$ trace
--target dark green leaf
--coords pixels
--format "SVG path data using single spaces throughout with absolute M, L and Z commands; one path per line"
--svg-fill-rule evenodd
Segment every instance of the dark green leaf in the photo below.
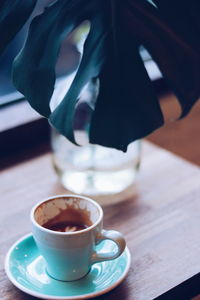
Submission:
M 165 51 L 156 52 L 152 50 L 152 55 L 154 55 L 156 60 L 163 72 L 163 73 L 173 88 L 179 99 L 182 107 L 182 117 L 187 114 L 200 95 L 200 73 L 199 69 L 200 63 L 200 0 L 181 0 L 183 1 L 175 0 L 173 2 L 173 6 L 169 5 L 169 1 L 165 0 L 153 0 L 158 7 L 159 15 L 156 20 L 165 24 L 164 34 L 160 41 Z M 160 45 L 158 39 L 153 41 L 158 45 Z M 159 35 L 158 29 L 157 31 Z
M 106 40 L 108 37 L 107 30 L 106 13 L 103 17 L 99 8 L 99 13 L 96 13 L 93 18 L 93 12 L 91 11 L 90 21 L 91 25 L 90 32 L 85 43 L 84 47 L 83 56 L 79 68 L 77 72 L 74 80 L 67 94 L 63 100 L 60 104 L 50 116 L 50 121 L 52 125 L 59 129 L 62 134 L 68 137 L 71 141 L 75 143 L 74 135 L 73 130 L 73 123 L 75 111 L 75 105 L 83 87 L 93 78 L 97 77 L 99 74 L 106 57 L 105 48 L 106 44 Z
M 0 55 L 2 54 L 8 44 L 14 37 L 24 24 L 30 15 L 33 10 L 37 0 L 0 0 Z
M 20 92 L 23 93 L 33 108 L 37 110 L 41 114 L 48 117 L 50 113 L 49 103 L 54 90 L 55 78 L 55 67 L 61 43 L 66 36 L 77 26 L 82 22 L 87 14 L 87 9 L 86 5 L 80 12 L 80 6 L 81 0 L 73 0 L 65 1 L 61 0 L 56 2 L 55 2 L 45 9 L 44 13 L 35 17 L 30 26 L 28 38 L 24 47 L 21 52 L 16 58 L 14 62 L 13 73 L 13 80 L 15 85 Z
M 90 138 L 91 142 L 110 147 L 114 147 L 125 151 L 128 144 L 134 140 L 143 137 L 163 124 L 162 114 L 152 87 L 142 61 L 139 55 L 139 44 L 137 39 L 131 39 L 127 32 L 125 15 L 121 15 L 122 11 L 120 6 L 116 6 L 114 11 L 115 19 L 107 40 L 108 48 L 106 62 L 100 74 L 100 91 L 95 110 L 92 118 Z
M 27 41 L 22 51 L 15 61 L 13 77 L 16 87 L 22 92 L 33 107 L 39 112 L 50 119 L 51 124 L 72 141 L 75 142 L 73 130 L 76 105 L 83 87 L 94 78 L 99 77 L 100 81 L 100 88 L 90 126 L 90 142 L 120 149 L 125 151 L 129 143 L 148 134 L 163 124 L 163 119 L 159 104 L 139 54 L 139 46 L 144 45 L 158 64 L 162 72 L 169 82 L 172 88 L 178 97 L 185 115 L 200 95 L 200 80 L 199 21 L 195 9 L 199 8 L 198 0 L 191 0 L 190 15 L 187 19 L 186 12 L 190 2 L 176 0 L 170 5 L 164 0 L 155 1 L 141 0 L 58 0 L 52 4 L 39 16 L 34 19 L 31 25 Z M 91 25 L 89 34 L 85 43 L 82 59 L 70 89 L 62 101 L 53 112 L 50 111 L 49 104 L 54 88 L 55 80 L 55 66 L 61 43 L 66 36 L 84 20 L 89 20 Z

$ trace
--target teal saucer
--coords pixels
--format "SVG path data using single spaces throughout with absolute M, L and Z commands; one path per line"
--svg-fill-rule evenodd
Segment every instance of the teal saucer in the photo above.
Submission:
M 49 277 L 45 270 L 45 264 L 43 259 L 38 251 L 37 247 L 31 234 L 30 234 L 23 237 L 14 244 L 10 249 L 6 257 L 5 264 L 5 270 L 8 277 L 15 286 L 26 293 L 39 298 L 46 299 L 86 299 L 101 295 L 113 289 L 120 284 L 127 274 L 130 266 L 130 253 L 128 247 L 120 257 L 114 260 L 95 264 L 92 266 L 90 272 L 83 278 L 79 280 L 70 282 L 65 282 L 54 280 L 53 278 Z M 99 249 L 106 246 L 106 250 L 111 251 L 116 244 L 107 240 L 98 245 Z

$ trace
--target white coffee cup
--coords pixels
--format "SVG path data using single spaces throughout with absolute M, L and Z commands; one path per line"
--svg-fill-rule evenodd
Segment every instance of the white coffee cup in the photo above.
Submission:
M 124 250 L 126 245 L 125 240 L 120 232 L 112 230 L 103 230 L 103 211 L 99 204 L 89 198 L 77 195 L 60 195 L 45 199 L 32 208 L 30 219 L 31 218 L 33 236 L 41 254 L 46 262 L 47 273 L 55 279 L 65 281 L 70 281 L 82 278 L 84 276 L 88 273 L 92 264 L 100 262 L 114 259 L 120 256 Z M 72 232 L 62 232 L 56 231 L 43 227 L 44 225 L 59 219 L 71 223 L 73 224 L 86 222 L 87 227 L 84 229 Z M 96 245 L 105 239 L 112 240 L 117 246 L 116 251 L 110 252 L 103 248 L 99 253 L 96 249 Z

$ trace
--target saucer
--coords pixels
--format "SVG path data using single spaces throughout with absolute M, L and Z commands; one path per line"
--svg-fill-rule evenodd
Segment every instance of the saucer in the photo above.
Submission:
M 127 274 L 130 267 L 130 253 L 127 247 L 121 256 L 114 260 L 93 264 L 90 271 L 84 278 L 75 281 L 67 282 L 59 281 L 52 278 L 46 273 L 45 267 L 45 263 L 39 252 L 32 235 L 30 234 L 23 237 L 14 244 L 10 249 L 6 257 L 5 264 L 5 270 L 8 277 L 15 286 L 24 292 L 30 295 L 43 299 L 60 299 L 65 300 L 86 299 L 98 296 L 109 292 L 121 283 Z M 106 240 L 96 247 L 100 250 L 103 246 L 108 251 L 112 251 L 116 246 L 113 242 Z

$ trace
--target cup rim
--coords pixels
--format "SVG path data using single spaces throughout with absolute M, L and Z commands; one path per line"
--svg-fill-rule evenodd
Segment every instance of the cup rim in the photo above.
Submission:
M 100 223 L 103 218 L 103 210 L 101 206 L 98 203 L 91 199 L 87 197 L 81 195 L 73 194 L 60 194 L 62 195 L 57 195 L 49 197 L 46 198 L 34 205 L 30 213 L 30 217 L 32 224 L 44 232 L 63 236 L 76 235 L 91 231 L 92 230 Z M 35 211 L 41 204 L 49 201 L 50 200 L 57 199 L 61 198 L 81 198 L 90 202 L 98 208 L 100 214 L 96 222 L 90 226 L 84 229 L 78 231 L 72 232 L 63 232 L 55 231 L 45 228 L 36 222 L 34 215 Z

